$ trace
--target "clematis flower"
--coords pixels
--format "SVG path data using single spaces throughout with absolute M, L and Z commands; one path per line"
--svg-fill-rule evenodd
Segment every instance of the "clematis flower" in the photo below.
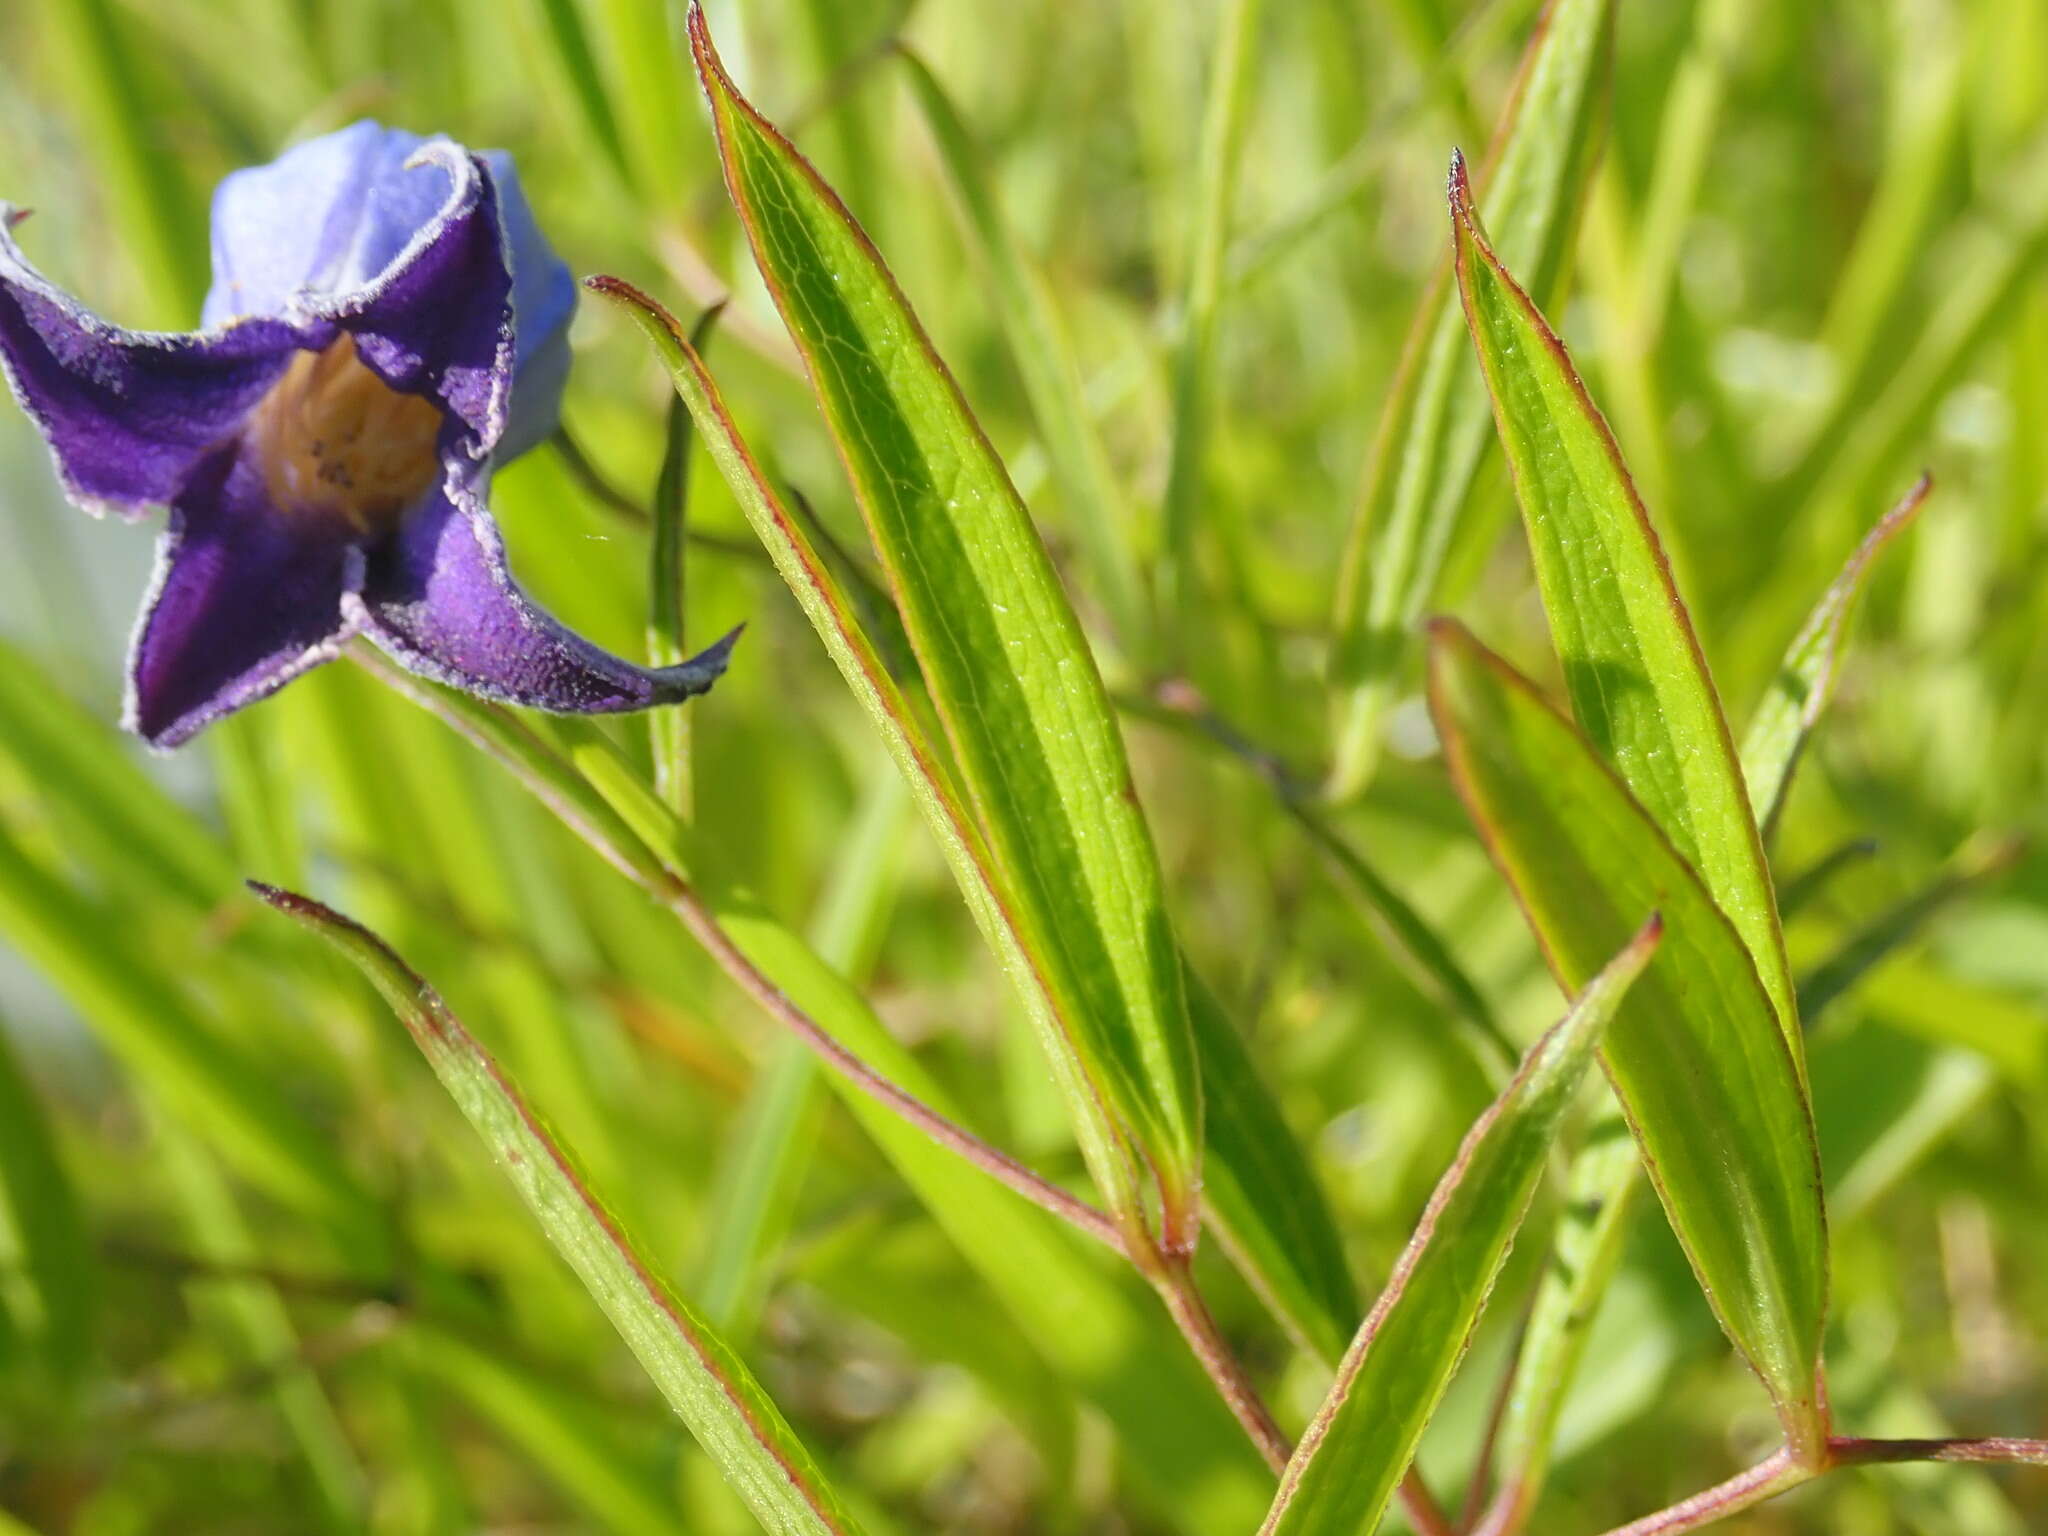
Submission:
M 169 747 L 332 657 L 360 633 L 415 673 L 495 699 L 561 713 L 616 712 L 673 702 L 704 692 L 724 669 L 733 636 L 679 666 L 651 670 L 601 650 L 543 613 L 515 586 L 485 497 L 491 470 L 552 432 L 566 371 L 575 285 L 536 227 L 508 158 L 361 122 L 223 180 L 212 204 L 212 285 L 197 334 L 124 331 L 93 316 L 30 268 L 11 236 L 23 213 L 0 203 L 0 368 L 48 443 L 67 496 L 85 510 L 133 517 L 164 505 L 170 513 L 130 656 L 126 723 L 156 747 Z

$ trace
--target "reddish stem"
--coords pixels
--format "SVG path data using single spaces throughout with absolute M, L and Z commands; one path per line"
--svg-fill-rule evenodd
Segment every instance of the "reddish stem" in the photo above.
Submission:
M 1610 1531 L 1606 1536 L 1673 1536 L 1710 1524 L 1815 1477 L 1815 1470 L 1798 1464 L 1787 1449 L 1782 1447 L 1769 1458 L 1733 1478 L 1656 1513 Z
M 2048 1467 L 2048 1441 L 2008 1438 L 1887 1440 L 1832 1436 L 1826 1443 L 1824 1461 L 1818 1466 L 1800 1466 L 1786 1447 L 1738 1476 L 1659 1512 L 1609 1531 L 1605 1536 L 1673 1536 L 1708 1525 L 1834 1469 L 1847 1466 L 1916 1462 L 2001 1463 Z
M 1877 1440 L 1839 1437 L 1829 1441 L 1830 1464 L 1843 1466 L 1908 1462 L 2005 1463 L 2048 1467 L 2048 1441 L 2010 1438 Z
M 862 1091 L 1027 1200 L 1120 1252 L 1127 1250 L 1124 1236 L 1116 1221 L 942 1115 L 871 1068 L 799 1007 L 743 953 L 693 887 L 672 876 L 655 892 L 724 971 L 768 1013 L 796 1034 L 813 1052 Z
M 1292 1453 L 1292 1443 L 1278 1425 L 1225 1338 L 1195 1284 L 1193 1276 L 1185 1261 L 1154 1258 L 1153 1263 L 1139 1262 L 1195 1356 L 1238 1421 L 1275 1474 L 1283 1471 Z

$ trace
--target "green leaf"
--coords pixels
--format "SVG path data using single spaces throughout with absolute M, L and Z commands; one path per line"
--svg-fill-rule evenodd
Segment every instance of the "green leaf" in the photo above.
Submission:
M 553 1243 L 619 1332 L 656 1385 L 761 1522 L 770 1532 L 855 1534 L 859 1529 L 826 1484 L 809 1454 L 742 1362 L 692 1309 L 664 1284 L 498 1066 L 421 978 L 371 932 L 309 898 L 252 883 L 258 897 L 333 943 L 377 986 Z
M 1603 1060 L 1675 1231 L 1729 1337 L 1762 1377 L 1799 1454 L 1812 1454 L 1826 1430 L 1815 1381 L 1827 1286 L 1827 1253 L 1817 1148 L 1803 1085 L 1749 953 L 1696 875 L 1591 745 L 1521 677 L 1454 623 L 1432 625 L 1431 684 L 1434 715 L 1459 792 L 1521 904 L 1562 986 L 1582 986 L 1628 934 L 1635 914 L 1653 905 L 1665 918 L 1668 937 L 1607 1033 Z
M 1808 736 L 1832 698 L 1847 628 L 1877 557 L 1916 517 L 1932 486 L 1931 478 L 1924 475 L 1862 541 L 1836 580 L 1831 584 L 1788 649 L 1752 719 L 1741 749 L 1742 771 L 1761 832 L 1767 840 L 1775 826 Z
M 726 179 L 764 277 L 800 350 L 888 576 L 991 852 L 1000 890 L 1055 1001 L 1061 1032 L 1046 1043 L 1059 1060 L 1091 1167 L 1112 1206 L 1129 1222 L 1142 1218 L 1139 1165 L 1156 1180 L 1169 1246 L 1191 1243 L 1200 1156 L 1200 1097 L 1177 952 L 1165 908 L 1162 876 L 1099 673 L 1052 566 L 1007 475 L 882 260 L 840 202 L 790 144 L 741 98 L 719 64 L 697 7 L 689 20 L 700 77 L 710 98 Z
M 988 1177 L 836 1071 L 825 1078 L 964 1256 L 1003 1302 L 1035 1349 L 1116 1427 L 1134 1472 L 1158 1500 L 1201 1536 L 1236 1536 L 1267 1501 L 1268 1476 L 1246 1439 L 1157 1310 L 1139 1306 L 1083 1252 L 1073 1232 L 1026 1202 L 990 1198 Z M 613 866 L 650 890 L 688 870 L 686 833 L 649 785 L 633 776 L 604 738 L 592 736 L 570 765 L 500 706 L 427 684 L 374 662 L 383 677 L 495 757 Z M 804 941 L 742 894 L 728 894 L 716 904 L 716 920 L 742 952 L 835 1040 L 881 1076 L 960 1126 L 968 1120 L 920 1060 L 894 1037 L 866 1001 Z
M 1485 384 L 1466 347 L 1447 270 L 1427 290 L 1415 317 L 1404 357 L 1382 413 L 1366 478 L 1342 555 L 1334 617 L 1333 681 L 1339 686 L 1336 758 L 1330 789 L 1338 799 L 1357 793 L 1373 770 L 1385 715 L 1413 649 L 1414 627 L 1440 594 L 1445 564 L 1466 523 L 1481 462 L 1491 441 Z M 1555 0 L 1538 23 L 1498 126 L 1485 180 L 1485 213 L 1509 262 L 1546 295 L 1560 285 L 1582 201 L 1600 150 L 1612 48 L 1614 0 Z
M 1051 1009 L 1013 919 L 997 893 L 986 852 L 951 781 L 855 615 L 853 605 L 760 470 L 734 424 L 707 369 L 662 306 L 615 279 L 597 279 L 592 288 L 624 305 L 659 350 L 738 501 L 892 753 L 948 859 L 982 930 L 1029 1000 Z M 1204 1116 L 1207 1208 L 1222 1225 L 1224 1240 L 1253 1284 L 1299 1340 L 1334 1360 L 1357 1315 L 1356 1295 L 1342 1256 L 1342 1244 L 1319 1187 L 1231 1024 L 1190 976 L 1190 1010 L 1208 1098 Z M 643 826 L 642 835 L 661 843 L 666 833 Z
M 965 226 L 992 289 L 992 308 L 1002 324 L 1067 509 L 1073 536 L 1086 551 L 1089 565 L 1116 634 L 1126 649 L 1141 655 L 1148 628 L 1142 584 L 1131 543 L 1130 510 L 1116 482 L 1102 439 L 1085 407 L 1086 391 L 1065 325 L 1047 283 L 1017 243 L 999 205 L 982 152 L 949 96 L 923 60 L 907 48 L 898 50 Z
M 1299 1142 L 1285 1123 L 1248 1045 L 1207 985 L 1190 969 L 1186 989 L 1206 1087 L 1205 1128 L 1207 1133 L 1204 1196 L 1211 1223 L 1239 1270 L 1303 1348 L 1327 1363 L 1337 1360 L 1359 1317 L 1358 1294 L 1328 1202 Z
M 1767 866 L 1724 714 L 1659 541 L 1624 466 L 1618 447 L 1554 332 L 1507 271 L 1481 231 L 1461 161 L 1453 161 L 1450 191 L 1459 286 L 1525 521 L 1541 594 L 1578 723 L 1705 886 L 1747 945 L 1800 1075 L 1803 1071 L 1795 1000 Z
M 1540 1179 L 1559 1124 L 1571 1105 L 1610 1018 L 1658 948 L 1663 926 L 1654 915 L 1585 988 L 1564 1018 L 1533 1046 L 1513 1079 L 1472 1127 L 1439 1183 L 1376 1305 L 1347 1351 L 1330 1391 L 1290 1461 L 1262 1530 L 1268 1536 L 1366 1536 L 1376 1528 L 1467 1346 Z
M 1530 1309 L 1498 1433 L 1492 1470 L 1497 1489 L 1480 1530 L 1517 1531 L 1525 1525 L 1547 1476 L 1558 1419 L 1574 1383 L 1592 1324 L 1621 1259 L 1640 1182 L 1640 1162 L 1624 1121 L 1611 1114 L 1593 1127 L 1573 1158 L 1551 1250 Z

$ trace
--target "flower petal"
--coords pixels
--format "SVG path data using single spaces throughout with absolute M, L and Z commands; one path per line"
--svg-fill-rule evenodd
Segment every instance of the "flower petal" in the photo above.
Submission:
M 511 281 L 494 183 L 475 157 L 443 139 L 425 143 L 410 163 L 420 171 L 442 166 L 453 185 L 446 202 L 376 280 L 351 292 L 303 300 L 305 312 L 334 321 L 354 335 L 358 357 L 395 390 L 433 398 L 468 429 L 468 455 L 481 461 L 498 442 L 506 423 L 515 356 Z
M 510 577 L 499 532 L 472 487 L 460 480 L 434 495 L 386 544 L 370 549 L 362 594 L 362 631 L 408 669 L 450 686 L 501 701 L 564 714 L 612 713 L 680 701 L 708 690 L 725 668 L 737 630 L 696 657 L 675 667 L 650 669 L 612 655 L 563 627 L 524 596 Z
M 171 520 L 159 543 L 158 575 L 137 631 L 131 654 L 127 725 L 156 747 L 175 747 L 211 721 L 266 696 L 337 652 L 354 629 L 353 604 L 344 600 L 360 586 L 363 555 L 325 523 L 280 512 L 270 502 L 262 472 L 238 442 L 221 448 L 202 463 L 173 503 Z
M 396 389 L 429 395 L 447 407 L 468 429 L 468 455 L 508 457 L 553 430 L 566 359 L 566 328 L 577 294 L 570 273 L 541 236 L 507 155 L 471 155 L 443 137 L 428 139 L 366 121 L 289 150 L 270 165 L 234 172 L 222 182 L 214 201 L 214 283 L 205 311 L 209 322 L 247 314 L 306 314 L 335 319 L 357 335 L 359 354 Z
M 296 349 L 332 332 L 320 323 L 301 328 L 275 320 L 250 320 L 211 334 L 179 335 L 124 330 L 95 317 L 30 266 L 7 231 L 24 215 L 0 203 L 0 370 L 49 445 L 62 483 L 71 498 L 94 512 L 109 506 L 129 514 L 170 501 L 199 460 L 234 433 L 242 419 L 282 373 Z

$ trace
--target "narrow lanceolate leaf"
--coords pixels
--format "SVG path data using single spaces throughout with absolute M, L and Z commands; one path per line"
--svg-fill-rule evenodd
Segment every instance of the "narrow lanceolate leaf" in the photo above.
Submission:
M 1727 1334 L 1770 1389 L 1796 1454 L 1814 1454 L 1827 1429 L 1815 1382 L 1827 1282 L 1818 1154 L 1803 1084 L 1749 952 L 1698 877 L 1597 751 L 1521 677 L 1457 625 L 1441 621 L 1432 627 L 1432 707 L 1457 787 L 1563 986 L 1582 986 L 1625 937 L 1639 912 L 1652 905 L 1664 915 L 1668 938 L 1608 1030 L 1603 1060 L 1667 1214 Z
M 1189 1242 L 1200 1150 L 1199 1095 L 1178 959 L 1154 846 L 1137 802 L 1115 718 L 1077 620 L 1015 489 L 883 261 L 840 201 L 789 143 L 739 95 L 717 60 L 700 9 L 691 9 L 691 37 L 716 128 L 727 184 L 766 282 L 799 349 L 886 571 L 992 855 L 998 883 L 1057 1002 L 1058 1032 L 1049 1042 L 1083 1126 L 1084 1150 L 1111 1203 L 1129 1220 L 1142 1203 L 1131 1155 L 1157 1180 L 1171 1243 Z M 1129 1147 L 1110 1145 L 1088 1123 L 1105 1118 Z
M 1830 585 L 1789 648 L 1756 711 L 1742 745 L 1741 766 L 1760 829 L 1767 839 L 1773 830 L 1808 736 L 1832 698 L 1847 628 L 1877 557 L 1916 517 L 1931 488 L 1931 478 L 1924 475 L 1862 541 L 1836 580 Z
M 1484 382 L 1466 344 L 1447 272 L 1427 291 L 1415 318 L 1404 359 L 1381 417 L 1364 490 L 1344 549 L 1333 625 L 1338 718 L 1332 794 L 1344 799 L 1362 788 L 1373 767 L 1386 712 L 1414 650 L 1415 626 L 1438 595 L 1447 557 L 1466 523 L 1475 480 L 1492 437 Z M 1499 121 L 1485 176 L 1484 210 L 1506 260 L 1526 275 L 1534 291 L 1548 295 L 1559 286 L 1585 191 L 1599 156 L 1612 50 L 1613 0 L 1552 0 L 1528 46 L 1515 88 Z
M 951 779 L 857 619 L 855 607 L 761 471 L 726 409 L 711 374 L 662 306 L 615 279 L 592 279 L 593 290 L 624 305 L 657 348 L 742 509 L 887 745 L 955 873 L 975 919 L 1036 1015 L 1051 1021 L 1052 1001 L 1010 908 L 999 898 L 986 848 Z M 1329 1360 L 1339 1354 L 1357 1316 L 1356 1298 L 1333 1219 L 1313 1175 L 1231 1023 L 1191 977 L 1190 1008 L 1205 1086 L 1205 1205 L 1243 1271 L 1300 1341 Z
M 1437 1187 L 1383 1293 L 1346 1353 L 1331 1390 L 1293 1455 L 1262 1530 L 1268 1536 L 1367 1536 L 1376 1526 L 1460 1360 L 1538 1184 L 1554 1135 L 1582 1080 L 1608 1021 L 1659 945 L 1662 923 L 1654 915 L 1585 989 L 1565 1018 L 1537 1042 L 1512 1080 L 1472 1128 Z
M 253 885 L 259 897 L 328 940 L 358 965 L 398 1014 L 433 1069 L 504 1170 L 559 1253 L 572 1267 L 661 1391 L 766 1530 L 781 1535 L 855 1534 L 859 1529 L 830 1490 L 806 1450 L 739 1358 L 660 1280 L 501 1070 L 425 982 L 374 934 L 313 900 L 271 887 Z
M 1096 588 L 1125 649 L 1142 656 L 1146 625 L 1143 590 L 1130 542 L 1130 511 L 1119 490 L 1101 437 L 1088 413 L 1082 377 L 1064 323 L 1046 281 L 1016 241 L 1002 213 L 979 145 L 938 80 L 916 54 L 906 49 L 899 52 L 968 233 L 990 283 L 996 316 L 1000 319 L 1070 517 L 1073 536 L 1086 553 Z
M 1554 332 L 1501 262 L 1481 229 L 1461 161 L 1453 161 L 1450 192 L 1458 282 L 1524 518 L 1541 594 L 1578 722 L 1711 894 L 1746 945 L 1803 1078 L 1796 1005 L 1767 866 L 1724 714 L 1665 556 L 1609 430 Z

